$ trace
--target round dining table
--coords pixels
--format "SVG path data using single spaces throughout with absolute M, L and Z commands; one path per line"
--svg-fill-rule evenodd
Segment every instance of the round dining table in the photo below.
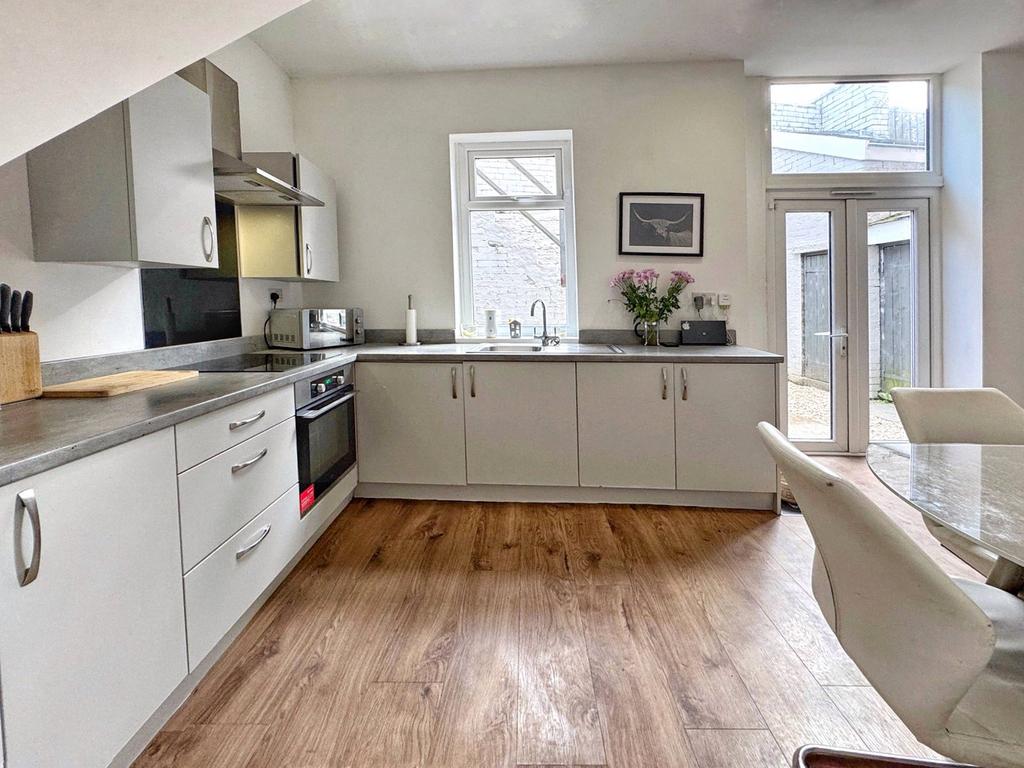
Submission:
M 871 470 L 884 485 L 929 518 L 993 553 L 997 559 L 986 583 L 1017 594 L 1024 588 L 1024 446 L 1002 445 L 875 443 L 868 447 L 867 461 Z

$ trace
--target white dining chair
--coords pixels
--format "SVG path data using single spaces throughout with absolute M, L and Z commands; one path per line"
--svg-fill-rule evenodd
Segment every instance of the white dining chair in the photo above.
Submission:
M 910 443 L 959 443 L 1024 445 L 1024 409 L 997 388 L 962 389 L 958 388 L 893 388 L 890 393 Z M 930 532 L 944 546 L 985 576 L 989 575 L 997 557 L 988 550 L 970 541 L 922 514 L 924 521 Z
M 812 591 L 828 623 L 844 649 L 889 706 L 921 742 L 947 757 L 988 768 L 1024 768 L 1024 600 L 994 587 L 949 577 L 876 505 L 855 486 L 801 453 L 773 426 L 763 421 L 758 428 L 763 441 L 791 485 L 816 545 L 812 574 Z M 921 765 L 917 758 L 906 763 Z

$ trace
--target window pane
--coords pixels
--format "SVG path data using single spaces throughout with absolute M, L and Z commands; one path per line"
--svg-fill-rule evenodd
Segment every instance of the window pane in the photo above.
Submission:
M 890 81 L 881 82 L 773 84 L 771 88 L 772 173 L 840 173 L 928 171 L 928 107 L 929 85 L 928 81 Z
M 470 215 L 472 264 L 473 322 L 480 329 L 485 325 L 484 310 L 497 309 L 499 332 L 507 335 L 509 319 L 519 319 L 527 329 L 540 322 L 540 313 L 534 321 L 528 316 L 533 300 L 541 299 L 546 303 L 549 328 L 557 324 L 563 331 L 567 324 L 567 297 L 563 253 L 563 210 L 499 210 L 495 211 L 472 211 Z
M 895 387 L 913 386 L 914 323 L 916 296 L 914 276 L 915 248 L 913 237 L 915 223 L 913 210 L 867 212 L 867 253 L 869 303 L 869 385 L 870 441 L 906 441 L 907 437 L 889 393 Z
M 511 196 L 518 197 L 554 196 L 559 194 L 557 175 L 557 157 L 553 154 L 544 156 L 492 157 L 476 157 L 474 164 L 474 196 L 478 198 Z

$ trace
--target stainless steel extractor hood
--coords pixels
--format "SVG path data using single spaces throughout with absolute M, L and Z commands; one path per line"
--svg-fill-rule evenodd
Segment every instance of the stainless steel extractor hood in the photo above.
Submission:
M 211 103 L 213 156 L 215 195 L 219 201 L 239 205 L 324 206 L 324 202 L 302 191 L 279 177 L 243 159 L 241 144 L 237 83 L 224 72 L 204 58 L 177 73 L 207 93 Z

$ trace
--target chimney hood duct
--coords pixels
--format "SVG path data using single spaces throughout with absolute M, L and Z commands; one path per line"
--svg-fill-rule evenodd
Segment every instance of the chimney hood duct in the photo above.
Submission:
M 215 198 L 222 202 L 238 205 L 310 206 L 323 207 L 324 202 L 257 166 L 245 161 L 242 154 L 239 115 L 238 84 L 224 72 L 204 58 L 178 72 L 180 76 L 208 94 L 211 105 Z

